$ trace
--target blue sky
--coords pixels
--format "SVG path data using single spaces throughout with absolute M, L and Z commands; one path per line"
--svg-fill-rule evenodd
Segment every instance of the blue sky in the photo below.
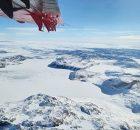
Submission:
M 102 42 L 117 44 L 118 42 L 123 43 L 133 43 L 131 44 L 137 43 L 137 45 L 140 45 L 140 0 L 59 0 L 59 3 L 62 15 L 64 22 L 64 26 L 58 28 L 58 31 L 55 33 L 47 33 L 47 31 L 44 33 L 38 32 L 36 26 L 31 24 L 19 24 L 12 20 L 0 17 L 0 40 L 11 40 L 9 41 L 16 40 L 21 41 L 27 40 L 32 41 L 52 39 L 57 41 L 58 40 L 62 39 L 68 41 L 78 41 L 93 42 L 93 45 L 95 42 L 100 43 L 104 43 Z

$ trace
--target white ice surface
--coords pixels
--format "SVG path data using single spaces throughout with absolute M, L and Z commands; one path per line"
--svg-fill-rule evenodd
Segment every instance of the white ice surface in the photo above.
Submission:
M 33 60 L 27 60 L 22 63 L 23 64 L 17 65 L 12 65 L 0 70 L 0 71 L 4 71 L 3 72 L 0 77 L 0 103 L 9 102 L 23 99 L 33 94 L 43 93 L 48 95 L 57 96 L 75 97 L 88 98 L 101 98 L 105 99 L 109 97 L 109 96 L 102 93 L 99 88 L 90 83 L 85 83 L 78 81 L 71 81 L 68 79 L 70 71 L 61 69 L 62 70 L 47 67 L 47 65 L 52 61 L 48 60 L 39 60 L 35 59 Z
M 133 102 L 139 104 L 139 94 L 137 91 L 139 91 L 139 86 L 134 87 L 135 90 L 130 90 L 126 95 L 122 93 L 112 95 L 103 93 L 98 85 L 102 85 L 102 81 L 103 82 L 116 76 L 108 75 L 107 76 L 106 72 L 125 74 L 122 76 L 117 77 L 122 80 L 130 82 L 134 80 L 139 80 L 139 77 L 135 77 L 134 74 L 139 76 L 140 72 L 140 68 L 123 67 L 120 65 L 114 65 L 117 59 L 113 60 L 93 59 L 91 61 L 86 59 L 81 62 L 74 54 L 74 56 L 63 54 L 62 56 L 55 53 L 50 54 L 46 53 L 50 51 L 48 46 L 48 51 L 45 46 L 40 47 L 36 44 L 32 45 L 24 45 L 13 44 L 13 46 L 9 44 L 10 45 L 3 45 L 0 50 L 5 50 L 11 53 L 2 54 L 0 57 L 12 56 L 18 54 L 31 57 L 34 57 L 34 59 L 28 59 L 24 61 L 20 62 L 20 64 L 17 63 L 13 65 L 11 64 L 6 66 L 6 68 L 0 68 L 0 105 L 6 102 L 10 102 L 22 100 L 32 95 L 41 93 L 52 96 L 56 97 L 61 96 L 67 97 L 76 101 L 78 105 L 80 101 L 81 102 L 88 102 L 93 103 L 102 108 L 107 112 L 107 113 L 99 118 L 103 119 L 108 114 L 110 119 L 112 118 L 118 122 L 125 121 L 129 124 L 133 125 L 134 124 L 139 126 L 140 119 L 139 117 L 139 113 L 134 113 L 132 112 L 133 106 L 131 106 Z M 89 66 L 84 70 L 88 73 L 93 73 L 93 77 L 88 77 L 87 82 L 82 82 L 78 80 L 70 80 L 69 75 L 71 71 L 66 69 L 57 69 L 48 67 L 48 63 L 49 64 L 54 61 L 60 57 L 64 57 L 70 65 L 79 66 Z M 85 120 L 82 124 L 83 128 L 90 128 L 92 127 L 89 121 Z M 22 115 L 16 117 L 18 121 L 22 120 Z M 118 127 L 118 125 L 114 123 L 110 122 L 109 126 L 113 125 Z M 37 59 L 33 56 L 39 56 L 44 59 Z M 67 50 L 73 50 L 73 48 L 60 48 Z M 60 126 L 60 128 L 64 128 L 68 126 L 64 125 Z M 136 62 L 140 64 L 139 59 L 135 59 Z M 33 104 L 32 108 L 37 105 L 39 104 Z M 37 115 L 34 120 L 37 118 L 40 119 Z M 77 113 L 81 115 L 81 111 Z M 84 48 L 77 48 L 82 50 Z M 124 75 L 128 73 L 130 75 Z M 128 108 L 128 106 L 132 107 L 132 108 Z M 55 47 L 54 49 L 59 49 Z M 88 115 L 83 115 L 86 117 Z M 124 105 L 128 105 L 127 107 Z

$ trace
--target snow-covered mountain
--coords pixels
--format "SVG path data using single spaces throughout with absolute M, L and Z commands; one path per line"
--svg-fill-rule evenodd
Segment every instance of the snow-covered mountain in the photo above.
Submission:
M 30 45 L 18 45 L 13 48 L 13 45 L 7 45 L 1 46 L 0 54 L 0 130 L 140 130 L 140 50 L 132 49 L 127 49 L 81 48 L 77 50 L 74 48 L 57 48 L 42 47 Z
M 101 129 L 106 130 L 115 130 L 113 129 L 120 130 L 139 130 L 140 128 L 138 124 L 140 121 L 132 115 L 131 114 L 131 119 L 127 114 L 120 110 L 117 110 L 115 114 L 115 110 L 114 108 L 114 112 L 110 109 L 109 111 L 107 106 L 106 105 L 103 109 L 101 106 L 96 105 L 96 102 L 76 102 L 70 99 L 63 97 L 51 97 L 46 95 L 40 94 L 36 95 L 34 95 L 29 97 L 24 100 L 19 102 L 9 103 L 2 105 L 0 111 L 0 129 L 23 130 L 31 130 L 29 129 L 37 130 L 41 129 L 62 130 L 68 130 L 73 129 L 73 130 L 77 129 L 82 130 L 93 130 L 97 129 L 97 130 Z M 122 115 L 116 116 L 119 114 L 124 114 Z

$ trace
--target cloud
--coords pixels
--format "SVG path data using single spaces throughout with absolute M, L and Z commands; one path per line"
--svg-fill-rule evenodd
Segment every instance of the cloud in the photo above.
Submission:
M 25 36 L 38 35 L 36 34 L 40 33 L 36 27 L 9 27 L 5 29 L 7 29 L 7 30 L 11 32 L 11 31 L 14 32 L 15 35 L 21 36 Z M 8 35 L 8 32 L 7 33 Z
M 0 33 L 0 36 L 2 36 L 6 35 L 6 33 Z
M 140 41 L 140 35 L 123 35 L 125 36 L 120 36 L 120 39 L 127 40 L 129 40 Z
M 57 27 L 57 29 L 56 33 L 73 33 L 71 34 L 75 33 L 79 34 L 79 32 L 82 33 L 83 32 L 84 33 L 88 32 L 97 33 L 103 33 L 101 32 L 96 30 L 95 28 L 91 27 L 80 27 L 82 28 L 78 27 L 68 27 L 64 26 L 63 28 L 62 26 L 60 27 L 61 26 Z M 21 32 L 26 35 L 26 34 L 30 32 L 33 33 L 39 33 L 38 28 L 39 27 L 7 27 L 6 30 L 13 31 L 17 32 L 17 33 Z M 47 32 L 46 28 L 44 26 L 44 32 Z
M 8 27 L 7 30 L 22 31 L 36 31 L 38 29 L 34 27 Z
M 39 43 L 44 41 L 44 42 L 48 41 L 47 42 L 55 43 L 57 42 L 61 45 L 62 43 L 70 45 L 77 45 L 90 46 L 108 47 L 112 47 L 133 48 L 140 48 L 140 32 L 138 31 L 122 31 L 108 31 L 96 29 L 93 27 L 82 28 L 78 27 L 58 27 L 56 32 L 48 33 L 46 29 L 45 30 L 43 33 L 38 31 L 37 27 L 8 27 L 7 30 L 7 36 L 9 33 L 9 37 L 13 40 L 30 41 L 40 42 Z M 0 36 L 2 37 L 1 35 L 5 35 L 2 33 L 3 34 L 0 33 Z M 14 32 L 12 36 L 11 32 Z M 9 32 L 10 30 L 10 34 Z
M 20 33 L 15 33 L 16 35 L 23 36 L 31 36 L 39 34 L 38 33 L 26 32 L 18 32 Z
M 59 28 L 57 29 L 63 29 L 63 31 L 97 31 L 95 28 L 91 27 L 64 27 L 66 26 Z
M 39 33 L 43 33 L 37 30 L 39 29 L 36 27 L 23 27 L 25 28 L 21 27 L 9 27 L 5 29 L 17 32 L 18 35 L 33 35 Z M 63 32 L 66 31 L 62 28 L 57 28 L 57 32 Z M 47 31 L 44 27 L 44 32 L 48 32 Z

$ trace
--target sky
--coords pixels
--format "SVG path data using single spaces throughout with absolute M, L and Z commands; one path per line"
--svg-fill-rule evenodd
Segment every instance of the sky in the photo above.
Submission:
M 63 26 L 58 27 L 57 32 L 48 33 L 47 31 L 42 33 L 43 32 L 38 32 L 37 26 L 30 24 L 22 24 L 18 23 L 13 20 L 6 18 L 0 17 L 0 41 L 23 41 L 21 42 L 28 41 L 44 41 L 42 42 L 48 41 L 61 43 L 63 42 L 68 43 L 72 42 L 75 44 L 81 43 L 81 42 L 85 44 L 89 43 L 93 45 L 96 44 L 108 44 L 112 46 L 118 46 L 123 44 L 124 47 L 129 45 L 136 48 L 140 48 L 140 0 L 58 0 L 64 24 Z

